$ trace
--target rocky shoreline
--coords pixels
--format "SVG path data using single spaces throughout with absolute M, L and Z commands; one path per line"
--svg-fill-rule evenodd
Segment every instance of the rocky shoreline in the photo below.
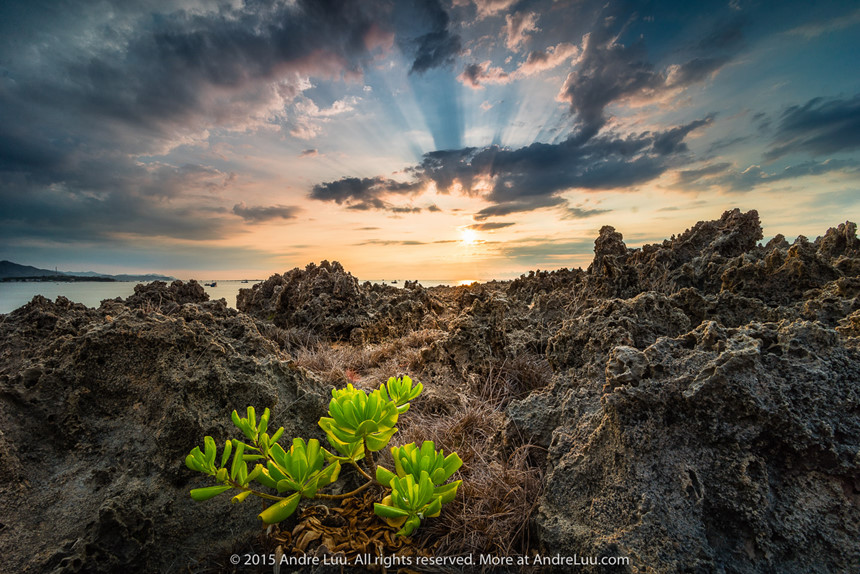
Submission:
M 734 210 L 658 244 L 630 250 L 613 227 L 601 228 L 589 269 L 530 273 L 515 280 L 462 287 L 383 286 L 360 282 L 335 261 L 295 269 L 240 292 L 237 311 L 212 300 L 197 282 L 139 285 L 132 296 L 90 309 L 61 297 L 54 302 L 38 297 L 0 320 L 0 551 L 10 572 L 250 572 L 255 568 L 230 565 L 229 555 L 266 549 L 272 540 L 259 531 L 256 504 L 194 503 L 187 494 L 202 481 L 183 465 L 185 454 L 206 435 L 226 439 L 232 409 L 269 407 L 288 436 L 322 437 L 315 421 L 325 413 L 329 389 L 351 382 L 371 388 L 393 375 L 410 374 L 428 388 L 401 429 L 402 442 L 430 438 L 463 457 L 463 496 L 413 540 L 413 546 L 441 555 L 552 556 L 628 557 L 628 566 L 581 566 L 581 572 L 848 572 L 860 565 L 860 245 L 853 222 L 840 223 L 812 242 L 801 236 L 791 245 L 780 235 L 763 245 L 758 213 Z

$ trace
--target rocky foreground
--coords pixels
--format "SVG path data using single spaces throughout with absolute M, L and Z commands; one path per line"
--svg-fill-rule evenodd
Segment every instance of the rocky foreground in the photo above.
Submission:
M 462 455 L 463 494 L 410 543 L 436 554 L 550 555 L 629 558 L 629 566 L 579 568 L 583 572 L 848 572 L 860 569 L 860 245 L 854 223 L 839 224 L 814 241 L 800 237 L 790 246 L 781 235 L 763 245 L 758 213 L 734 210 L 661 243 L 630 250 L 612 227 L 601 228 L 589 269 L 530 273 L 514 281 L 453 288 L 394 287 L 363 284 L 334 262 L 276 275 L 240 294 L 237 311 L 211 300 L 196 282 L 137 286 L 135 295 L 90 309 L 60 297 L 55 303 L 40 297 L 0 320 L 0 561 L 8 572 L 254 572 L 254 567 L 230 565 L 229 554 L 270 549 L 256 519 L 258 504 L 231 505 L 228 498 L 195 504 L 187 491 L 208 483 L 183 465 L 185 455 L 208 434 L 220 441 L 233 435 L 228 413 L 248 406 L 269 407 L 288 436 L 319 437 L 316 420 L 325 414 L 329 389 L 351 382 L 372 389 L 390 375 L 409 374 L 428 388 L 401 424 L 400 442 L 430 438 Z

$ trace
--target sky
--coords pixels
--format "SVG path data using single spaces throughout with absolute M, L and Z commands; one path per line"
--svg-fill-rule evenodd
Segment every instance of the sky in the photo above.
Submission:
M 338 260 L 359 279 L 489 280 L 515 277 L 530 270 L 588 266 L 599 228 L 612 224 L 632 247 L 660 241 L 732 208 L 759 211 L 765 236 L 814 237 L 860 213 L 860 5 L 856 2 L 763 1 L 469 0 L 125 1 L 7 0 L 0 4 L 0 258 L 39 267 L 106 272 L 161 272 L 179 277 L 262 278 L 313 262 Z

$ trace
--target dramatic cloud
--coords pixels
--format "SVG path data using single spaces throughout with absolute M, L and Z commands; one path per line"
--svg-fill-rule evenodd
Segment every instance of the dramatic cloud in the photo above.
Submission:
M 397 27 L 397 42 L 403 52 L 409 55 L 414 59 L 409 73 L 422 73 L 434 68 L 450 65 L 462 50 L 461 39 L 449 29 L 450 17 L 438 0 L 404 0 L 396 2 L 394 10 L 394 20 Z
M 193 164 L 176 166 L 160 163 L 142 164 L 131 160 L 121 154 L 105 152 L 103 157 L 93 159 L 83 155 L 50 165 L 50 169 L 32 174 L 22 170 L 20 162 L 5 170 L 0 190 L 0 218 L 7 233 L 60 235 L 81 240 L 103 239 L 120 234 L 136 234 L 188 239 L 215 239 L 223 237 L 228 223 L 219 216 L 225 211 L 215 198 L 233 183 L 236 176 L 210 167 Z
M 474 89 L 482 89 L 483 85 L 498 84 L 505 84 L 531 76 L 557 67 L 569 60 L 575 58 L 580 51 L 577 47 L 568 43 L 561 43 L 543 50 L 538 50 L 531 52 L 525 61 L 518 67 L 510 73 L 506 72 L 501 68 L 492 65 L 491 61 L 467 64 L 458 78 L 460 82 Z
M 515 75 L 519 77 L 527 77 L 548 70 L 555 68 L 578 55 L 579 50 L 575 45 L 568 43 L 559 43 L 558 45 L 549 47 L 545 50 L 537 50 L 530 52 L 526 60 L 518 69 Z
M 528 13 L 519 12 L 506 15 L 505 20 L 506 22 L 503 31 L 507 48 L 512 51 L 517 51 L 519 47 L 527 41 L 530 33 L 540 31 L 537 26 L 538 14 L 532 12 Z
M 669 65 L 664 72 L 659 70 L 648 60 L 645 44 L 641 39 L 626 46 L 618 41 L 616 32 L 612 26 L 613 20 L 608 20 L 610 24 L 583 36 L 582 54 L 575 69 L 568 76 L 558 95 L 559 100 L 570 104 L 571 111 L 576 113 L 585 133 L 594 134 L 606 124 L 605 108 L 611 104 L 618 102 L 650 101 L 685 88 L 708 78 L 726 64 L 734 53 L 741 38 L 740 25 L 733 22 L 717 29 L 707 36 L 691 49 L 695 57 L 682 63 Z
M 678 176 L 678 186 L 682 189 L 705 189 L 714 187 L 727 192 L 748 192 L 760 186 L 776 182 L 811 176 L 818 176 L 830 173 L 856 174 L 860 169 L 860 161 L 830 159 L 822 162 L 810 161 L 788 166 L 779 171 L 768 172 L 758 165 L 752 165 L 743 170 L 739 171 L 732 169 L 730 164 L 724 163 L 715 164 L 693 170 L 679 171 Z
M 483 84 L 503 84 L 507 83 L 512 79 L 510 74 L 506 73 L 500 68 L 492 66 L 490 61 L 486 61 L 482 63 L 474 63 L 466 65 L 463 71 L 458 77 L 459 81 L 475 89 L 481 89 Z
M 685 156 L 688 150 L 684 140 L 691 132 L 712 124 L 710 117 L 659 132 L 647 132 L 622 138 L 611 135 L 590 137 L 577 132 L 559 144 L 536 143 L 514 150 L 495 146 L 438 151 L 425 154 L 422 163 L 407 170 L 416 180 L 410 183 L 395 182 L 380 176 L 373 178 L 349 178 L 314 186 L 310 197 L 368 208 L 387 208 L 381 198 L 385 193 L 411 194 L 432 182 L 439 192 L 478 196 L 492 204 L 473 215 L 477 221 L 518 213 L 553 207 L 565 207 L 567 217 L 586 217 L 597 212 L 570 207 L 561 193 L 572 189 L 591 190 L 625 189 L 657 178 Z
M 297 129 L 318 133 L 320 124 L 353 104 L 345 99 L 322 111 L 301 94 L 312 86 L 306 77 L 356 77 L 373 56 L 364 42 L 382 19 L 379 4 L 338 3 L 322 4 L 309 0 L 267 6 L 251 2 L 236 8 L 180 10 L 152 14 L 146 4 L 124 3 L 109 10 L 100 5 L 60 6 L 33 19 L 30 33 L 40 36 L 25 58 L 17 54 L 16 42 L 28 41 L 22 32 L 4 27 L 5 40 L 0 45 L 0 122 L 0 191 L 2 219 L 17 222 L 21 228 L 50 228 L 57 234 L 102 236 L 112 229 L 117 233 L 148 233 L 183 238 L 219 238 L 228 220 L 205 221 L 213 213 L 226 213 L 229 208 L 217 196 L 231 177 L 208 164 L 171 166 L 137 158 L 163 155 L 183 145 L 204 145 L 214 129 L 248 133 L 260 128 L 277 129 L 285 109 L 298 99 Z M 265 212 L 241 212 L 246 219 L 264 217 Z M 14 20 L 30 17 L 24 9 Z
M 233 213 L 239 216 L 249 223 L 257 223 L 279 219 L 295 219 L 301 210 L 300 208 L 293 206 L 285 206 L 281 205 L 269 206 L 247 206 L 243 201 L 233 207 Z
M 800 106 L 792 106 L 783 113 L 776 131 L 771 149 L 765 154 L 766 159 L 773 160 L 793 152 L 802 152 L 817 156 L 860 148 L 860 94 L 846 100 L 841 99 L 827 100 L 820 98 L 815 98 Z
M 500 243 L 519 238 L 538 218 L 546 227 L 546 240 L 567 243 L 599 218 L 656 237 L 663 223 L 671 231 L 737 192 L 761 212 L 801 213 L 804 199 L 856 190 L 860 169 L 860 98 L 854 77 L 860 11 L 846 2 L 646 2 L 639 0 L 230 0 L 215 2 L 176 0 L 36 2 L 6 0 L 0 12 L 0 256 L 15 259 L 19 247 L 76 254 L 120 245 L 202 247 L 287 244 L 301 236 L 301 248 L 279 250 L 278 264 L 306 264 L 283 256 L 326 258 L 335 243 L 351 261 L 368 261 L 351 247 L 356 241 L 402 239 L 429 245 L 464 228 L 495 233 Z M 445 259 L 446 249 L 426 248 L 424 258 L 386 263 L 463 269 L 465 262 Z M 522 261 L 564 261 L 566 256 L 534 238 Z M 695 193 L 706 205 L 676 204 L 684 189 Z M 496 269 L 500 259 L 488 259 L 482 269 Z M 481 249 L 498 257 L 499 250 L 485 242 Z M 648 217 L 669 206 L 665 220 Z
M 506 10 L 510 7 L 515 4 L 516 0 L 474 0 L 479 18 L 483 18 L 494 15 L 502 11 Z
M 392 195 L 413 195 L 421 191 L 422 183 L 404 183 L 378 176 L 373 178 L 345 178 L 335 181 L 318 184 L 313 186 L 310 196 L 313 199 L 324 201 L 332 201 L 340 205 L 345 205 L 352 210 L 389 210 L 402 213 L 404 208 L 392 206 L 382 198 Z M 406 211 L 414 211 L 410 206 Z
M 484 223 L 479 223 L 470 225 L 465 228 L 478 231 L 490 231 L 510 227 L 517 224 L 514 222 L 488 222 Z
M 239 8 L 207 12 L 178 11 L 155 18 L 143 11 L 138 18 L 152 20 L 145 26 L 139 25 L 100 47 L 81 45 L 79 52 L 63 53 L 64 46 L 50 44 L 40 49 L 45 73 L 35 77 L 14 75 L 4 102 L 18 107 L 24 102 L 52 109 L 62 108 L 84 118 L 97 118 L 98 124 L 85 127 L 94 141 L 103 129 L 110 128 L 111 143 L 116 143 L 117 130 L 135 130 L 121 143 L 127 151 L 152 151 L 153 139 L 182 143 L 183 134 L 195 137 L 214 126 L 242 130 L 264 124 L 307 87 L 306 76 L 358 75 L 370 57 L 364 39 L 372 31 L 380 15 L 374 12 L 374 4 L 340 3 L 325 6 L 312 0 L 301 0 L 293 5 L 285 4 L 265 8 L 255 2 Z

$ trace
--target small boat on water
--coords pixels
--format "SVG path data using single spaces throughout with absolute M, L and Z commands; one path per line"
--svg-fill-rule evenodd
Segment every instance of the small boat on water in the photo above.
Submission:
M 241 283 L 245 284 L 249 283 L 249 280 L 242 280 Z
M 217 285 L 217 282 L 214 282 L 214 281 L 210 283 L 204 283 L 205 286 L 214 287 L 218 286 Z

